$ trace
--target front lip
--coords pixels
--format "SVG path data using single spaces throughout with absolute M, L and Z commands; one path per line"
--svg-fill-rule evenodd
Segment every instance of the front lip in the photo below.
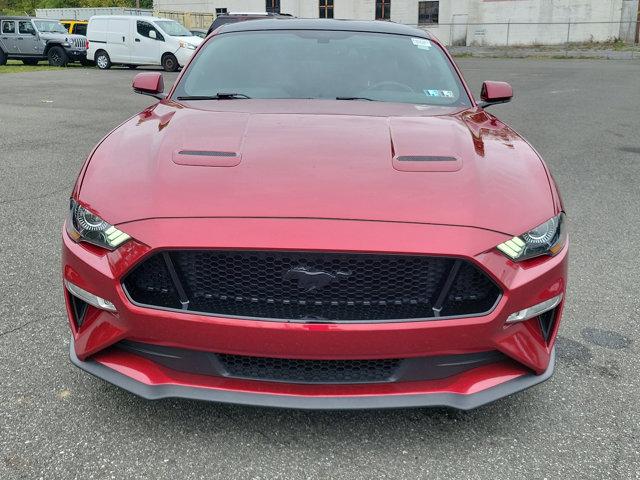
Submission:
M 545 371 L 541 375 L 525 374 L 475 393 L 466 394 L 454 393 L 438 393 L 379 395 L 327 395 L 305 396 L 239 391 L 189 386 L 169 383 L 159 384 L 149 384 L 135 379 L 97 361 L 91 360 L 81 361 L 74 352 L 73 341 L 70 346 L 70 360 L 77 367 L 99 378 L 148 400 L 157 400 L 167 398 L 181 398 L 204 401 L 236 404 L 250 406 L 312 410 L 348 410 L 426 407 L 445 407 L 466 410 L 474 409 L 546 381 L 552 376 L 555 366 L 555 348 L 551 351 L 549 363 Z

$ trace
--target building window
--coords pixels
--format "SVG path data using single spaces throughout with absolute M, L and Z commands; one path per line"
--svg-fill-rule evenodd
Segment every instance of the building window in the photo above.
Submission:
M 391 0 L 376 0 L 375 13 L 375 20 L 390 20 L 390 8 Z
M 418 1 L 418 24 L 437 24 L 439 15 L 439 1 Z
M 270 13 L 275 13 L 279 14 L 280 12 L 280 0 L 266 0 L 265 12 Z
M 225 7 L 221 8 L 215 8 L 215 12 L 216 16 L 221 15 L 225 15 L 228 13 L 228 9 Z
M 334 0 L 319 0 L 319 18 L 334 18 Z

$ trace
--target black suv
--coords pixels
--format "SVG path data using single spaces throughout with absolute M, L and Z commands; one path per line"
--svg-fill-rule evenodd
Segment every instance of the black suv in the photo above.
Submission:
M 230 23 L 235 23 L 243 21 L 263 19 L 284 18 L 292 18 L 292 15 L 288 14 L 270 13 L 248 13 L 233 12 L 229 13 L 219 14 L 208 29 L 207 36 L 216 29 L 222 25 Z
M 0 65 L 4 65 L 8 59 L 17 59 L 28 65 L 34 65 L 43 60 L 48 60 L 50 65 L 61 67 L 70 62 L 79 61 L 86 65 L 87 39 L 83 35 L 71 35 L 57 20 L 26 17 L 0 17 Z

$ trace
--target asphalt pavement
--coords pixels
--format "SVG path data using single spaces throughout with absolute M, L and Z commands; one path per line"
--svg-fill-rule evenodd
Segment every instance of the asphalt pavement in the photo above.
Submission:
M 558 342 L 558 365 L 553 379 L 524 392 L 470 412 L 429 409 L 345 412 L 310 412 L 252 408 L 179 400 L 145 401 L 74 368 L 68 361 L 69 336 L 60 280 L 60 234 L 72 186 L 82 162 L 104 134 L 152 102 L 151 98 L 133 94 L 130 85 L 135 72 L 125 69 L 73 69 L 0 75 L 0 478 L 121 479 L 245 478 L 250 479 L 441 479 L 640 479 L 640 61 L 570 60 L 462 59 L 458 62 L 476 93 L 483 79 L 504 80 L 514 85 L 514 102 L 491 109 L 528 139 L 546 159 L 560 187 L 568 213 L 572 248 L 568 300 Z M 176 75 L 164 75 L 169 85 Z

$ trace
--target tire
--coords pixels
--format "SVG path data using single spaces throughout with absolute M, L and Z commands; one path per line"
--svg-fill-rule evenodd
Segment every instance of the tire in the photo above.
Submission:
M 1 48 L 0 51 L 0 66 L 5 65 L 7 61 L 7 56 L 3 50 Z
M 25 65 L 34 66 L 38 64 L 40 60 L 36 59 L 23 59 L 22 61 Z
M 138 66 L 137 65 L 129 64 L 127 66 L 128 68 L 134 70 L 132 69 L 137 69 Z
M 58 46 L 54 46 L 49 50 L 47 55 L 48 61 L 50 66 L 59 67 L 65 67 L 68 63 L 68 58 L 66 53 L 62 47 Z
M 95 64 L 96 63 L 92 61 L 87 59 L 81 59 L 80 62 L 82 66 L 87 67 L 94 66 Z
M 163 69 L 168 72 L 174 72 L 178 70 L 179 66 L 177 59 L 173 54 L 169 53 L 163 55 L 161 62 Z
M 103 50 L 99 50 L 95 55 L 95 62 L 97 67 L 102 70 L 106 70 L 111 68 L 112 64 L 109 55 Z

